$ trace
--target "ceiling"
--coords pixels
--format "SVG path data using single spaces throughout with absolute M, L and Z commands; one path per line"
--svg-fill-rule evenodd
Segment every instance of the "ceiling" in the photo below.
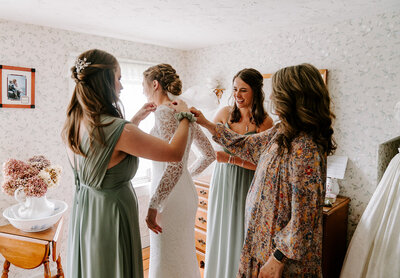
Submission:
M 133 41 L 153 44 L 185 50 L 200 48 L 230 42 L 265 37 L 272 32 L 319 24 L 326 24 L 400 9 L 400 0 L 242 0 L 67 0 L 0 0 L 0 18 L 3 19 L 104 36 Z

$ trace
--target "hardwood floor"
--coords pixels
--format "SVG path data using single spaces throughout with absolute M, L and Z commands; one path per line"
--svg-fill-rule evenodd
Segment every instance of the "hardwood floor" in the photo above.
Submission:
M 150 247 L 147 247 L 142 249 L 143 264 L 144 274 L 144 278 L 148 278 L 149 266 Z

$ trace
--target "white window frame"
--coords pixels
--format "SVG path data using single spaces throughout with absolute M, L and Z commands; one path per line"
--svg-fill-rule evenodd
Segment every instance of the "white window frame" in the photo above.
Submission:
M 121 83 L 124 88 L 121 92 L 120 99 L 124 109 L 125 119 L 130 120 L 133 115 L 140 109 L 147 100 L 143 93 L 142 83 L 144 70 L 151 66 L 156 65 L 156 63 L 145 62 L 126 59 L 118 59 L 121 69 Z M 139 167 L 137 173 L 131 182 L 134 187 L 146 186 L 151 182 L 151 161 L 140 157 Z M 148 133 L 154 125 L 154 117 L 152 113 L 146 119 L 139 124 L 139 128 Z

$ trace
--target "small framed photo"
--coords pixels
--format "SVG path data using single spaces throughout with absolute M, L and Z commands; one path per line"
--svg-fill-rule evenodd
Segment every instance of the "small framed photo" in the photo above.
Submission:
M 35 108 L 35 68 L 27 68 L 10 66 L 0 65 L 0 108 Z

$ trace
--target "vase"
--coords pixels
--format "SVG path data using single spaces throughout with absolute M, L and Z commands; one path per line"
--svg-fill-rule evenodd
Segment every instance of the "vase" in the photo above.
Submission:
M 21 219 L 35 219 L 42 218 L 50 216 L 54 213 L 55 207 L 54 203 L 48 200 L 45 195 L 41 197 L 34 197 L 26 196 L 23 192 L 21 187 L 15 191 L 14 196 L 16 200 L 20 203 L 20 205 L 17 211 L 17 216 Z

